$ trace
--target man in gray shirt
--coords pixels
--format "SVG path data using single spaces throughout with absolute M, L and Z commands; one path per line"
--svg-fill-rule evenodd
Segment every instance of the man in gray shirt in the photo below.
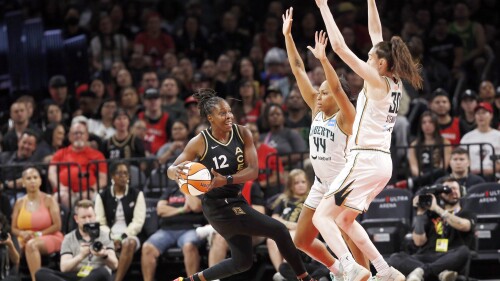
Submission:
M 101 231 L 98 238 L 94 240 L 102 243 L 102 249 L 97 252 L 93 250 L 91 236 L 82 229 L 85 223 L 96 222 L 96 218 L 93 203 L 89 200 L 80 200 L 75 207 L 75 214 L 74 218 L 79 227 L 66 235 L 65 236 L 61 248 L 61 253 L 60 272 L 42 267 L 36 274 L 36 279 L 39 280 L 65 281 L 63 280 L 102 281 L 111 281 L 111 270 L 117 269 L 118 261 L 114 249 L 114 244 L 109 238 L 109 234 Z

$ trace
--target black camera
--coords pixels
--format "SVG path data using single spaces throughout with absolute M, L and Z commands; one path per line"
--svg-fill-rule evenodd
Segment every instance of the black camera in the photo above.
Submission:
M 83 231 L 87 233 L 90 237 L 92 242 L 91 246 L 93 251 L 98 252 L 102 250 L 103 246 L 102 242 L 98 241 L 95 240 L 98 239 L 100 235 L 100 223 L 98 222 L 93 222 L 91 223 L 87 223 L 83 225 Z
M 452 192 L 452 190 L 447 186 L 440 184 L 434 184 L 436 185 L 428 186 L 424 187 L 417 192 L 418 200 L 418 204 L 417 202 L 418 207 L 425 209 L 427 209 L 431 206 L 432 202 L 432 198 L 431 194 L 437 195 L 443 193 L 448 194 Z
M 2 241 L 2 242 L 7 240 L 9 238 L 9 234 L 8 231 L 4 230 L 6 229 L 1 229 L 3 230 L 0 230 L 0 241 Z

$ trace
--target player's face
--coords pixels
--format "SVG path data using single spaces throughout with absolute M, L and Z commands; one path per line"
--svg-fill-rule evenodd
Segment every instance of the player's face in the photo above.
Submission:
M 221 101 L 213 110 L 211 114 L 209 116 L 209 120 L 212 126 L 213 127 L 221 129 L 227 132 L 231 131 L 233 122 L 233 115 L 230 107 L 228 103 L 224 101 Z
M 335 100 L 328 84 L 325 80 L 321 85 L 319 89 L 319 93 L 317 97 L 317 106 L 320 111 L 329 111 L 333 110 L 338 111 L 338 108 Z
M 302 174 L 295 176 L 293 183 L 293 191 L 294 195 L 299 196 L 301 196 L 307 193 L 308 190 L 307 181 L 305 177 L 306 176 Z

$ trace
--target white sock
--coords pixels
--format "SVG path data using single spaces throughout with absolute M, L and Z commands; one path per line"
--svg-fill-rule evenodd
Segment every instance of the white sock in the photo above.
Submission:
M 388 264 L 381 255 L 374 260 L 372 262 L 378 274 L 378 275 L 382 276 L 386 275 L 389 271 L 389 266 Z
M 340 261 L 338 260 L 336 260 L 332 265 L 327 268 L 331 271 L 329 272 L 331 272 L 335 275 L 339 274 L 340 272 Z
M 347 272 L 351 271 L 355 262 L 353 257 L 352 257 L 351 253 L 348 252 L 340 257 L 340 262 L 345 272 Z

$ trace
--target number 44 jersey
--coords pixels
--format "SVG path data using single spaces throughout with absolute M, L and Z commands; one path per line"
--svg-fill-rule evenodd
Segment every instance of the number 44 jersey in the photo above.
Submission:
M 320 111 L 314 117 L 312 122 L 309 136 L 310 154 L 310 159 L 314 169 L 315 175 L 322 181 L 329 182 L 335 177 L 346 164 L 346 156 L 349 151 L 348 142 L 349 137 L 338 127 L 337 119 L 338 113 L 328 118 L 324 113 Z
M 380 100 L 374 100 L 367 97 L 366 92 L 366 85 L 358 96 L 356 108 L 356 116 L 353 125 L 353 134 L 351 140 L 353 150 L 376 150 L 390 153 L 391 135 L 395 124 L 403 89 L 402 82 L 384 77 L 387 83 L 388 88 L 388 92 L 385 97 Z

